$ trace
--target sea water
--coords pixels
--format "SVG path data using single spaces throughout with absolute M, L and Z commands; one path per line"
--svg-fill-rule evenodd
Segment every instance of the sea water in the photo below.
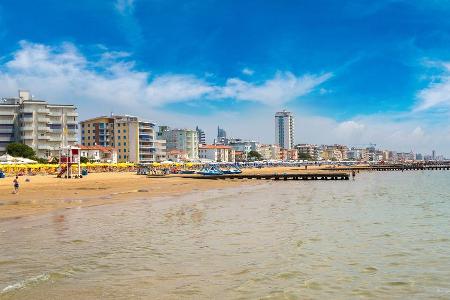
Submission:
M 261 299 L 450 299 L 450 171 L 417 171 L 412 172 L 379 172 L 357 174 L 355 181 L 269 181 L 253 186 L 211 191 L 157 200 L 142 199 L 118 204 L 57 211 L 43 215 L 0 221 L 0 299 Z

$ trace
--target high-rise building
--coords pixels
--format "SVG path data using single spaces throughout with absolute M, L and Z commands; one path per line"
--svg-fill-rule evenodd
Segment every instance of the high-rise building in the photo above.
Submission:
M 197 126 L 196 128 L 198 139 L 199 146 L 200 145 L 205 145 L 206 143 L 206 136 L 204 131 Z
M 281 112 L 277 112 L 275 115 L 275 144 L 279 145 L 282 148 L 286 149 L 290 149 L 294 148 L 294 117 L 292 113 L 285 110 Z
M 197 131 L 189 129 L 171 129 L 165 126 L 160 126 L 160 130 L 158 133 L 158 138 L 166 140 L 166 146 L 167 152 L 174 150 L 182 151 L 186 153 L 188 159 L 193 160 L 198 160 L 198 148 L 199 144 L 198 140 Z
M 156 161 L 154 140 L 154 124 L 150 122 L 141 120 L 137 117 L 124 115 L 126 116 L 113 116 L 109 117 L 103 116 L 86 120 L 81 122 L 81 144 L 85 146 L 97 145 L 106 146 L 110 146 L 116 148 L 118 152 L 118 161 L 123 162 L 148 163 Z
M 217 139 L 215 141 L 216 144 L 226 144 L 227 142 L 227 136 L 226 131 L 218 126 L 217 131 Z
M 3 98 L 0 102 L 0 154 L 5 153 L 8 144 L 14 142 L 19 142 L 28 145 L 35 151 L 37 156 L 42 158 L 57 157 L 61 147 L 76 144 L 78 140 L 78 114 L 74 105 L 58 104 L 50 104 L 46 101 L 42 100 L 33 99 L 29 91 L 19 91 L 19 97 L 15 98 Z

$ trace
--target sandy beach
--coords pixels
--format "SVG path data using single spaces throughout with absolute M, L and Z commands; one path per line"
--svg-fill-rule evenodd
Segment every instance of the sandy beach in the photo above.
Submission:
M 115 203 L 132 199 L 152 199 L 169 196 L 175 196 L 203 190 L 224 188 L 252 184 L 258 184 L 258 182 L 249 180 L 232 181 L 226 180 L 200 180 L 171 176 L 163 178 L 151 178 L 133 173 L 92 173 L 81 179 L 58 179 L 54 175 L 42 176 L 19 176 L 20 186 L 19 194 L 13 194 L 12 176 L 0 180 L 0 219 L 18 218 L 24 216 L 56 210 Z M 299 172 L 304 173 L 302 168 L 292 168 L 276 167 L 278 168 L 245 169 L 244 173 L 262 174 L 267 173 Z M 306 172 L 317 171 L 313 168 L 309 168 Z M 30 181 L 26 182 L 27 177 Z

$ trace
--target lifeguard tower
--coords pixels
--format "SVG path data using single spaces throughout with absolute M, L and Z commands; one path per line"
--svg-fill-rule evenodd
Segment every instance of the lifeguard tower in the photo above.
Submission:
M 59 155 L 59 163 L 61 169 L 57 176 L 59 178 L 82 178 L 80 162 L 81 150 L 79 147 L 73 146 L 65 146 L 60 148 Z M 75 173 L 72 167 L 74 165 L 77 167 Z

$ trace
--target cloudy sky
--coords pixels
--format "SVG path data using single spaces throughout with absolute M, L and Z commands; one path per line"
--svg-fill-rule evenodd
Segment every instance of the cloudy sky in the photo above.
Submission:
M 0 8 L 0 97 L 15 96 L 18 89 L 29 89 L 36 98 L 78 105 L 81 119 L 113 113 L 133 114 L 163 124 L 180 127 L 203 128 L 211 142 L 218 124 L 225 128 L 230 136 L 256 139 L 268 143 L 274 142 L 273 113 L 284 108 L 296 114 L 296 143 L 345 143 L 351 145 L 377 144 L 381 148 L 428 153 L 435 148 L 439 154 L 450 155 L 450 0 L 407 0 L 350 1 L 323 0 L 299 1 L 279 0 L 268 1 L 198 0 L 76 0 L 1 0 Z

